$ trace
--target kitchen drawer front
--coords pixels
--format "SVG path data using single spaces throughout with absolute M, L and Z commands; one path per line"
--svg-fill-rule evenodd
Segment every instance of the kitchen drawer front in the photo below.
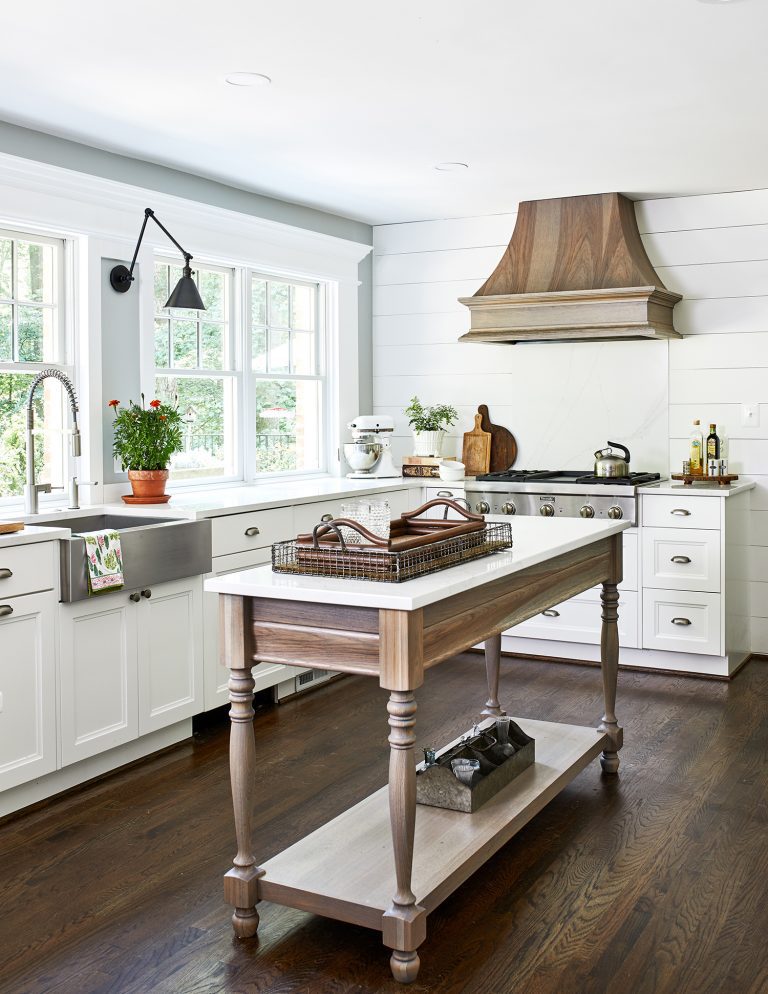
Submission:
M 0 550 L 0 601 L 10 597 L 54 589 L 56 585 L 56 577 L 58 541 L 53 541 L 17 546 Z
M 719 531 L 690 529 L 671 530 L 666 528 L 643 528 L 643 582 L 646 587 L 687 591 L 720 592 L 721 573 L 721 535 Z
M 682 592 L 645 589 L 643 593 L 643 624 L 642 647 L 646 648 L 717 655 L 722 655 L 721 638 L 721 598 L 719 594 L 697 592 L 686 594 Z
M 601 605 L 599 594 L 589 592 L 561 603 L 505 632 L 509 636 L 543 639 L 592 644 L 599 644 L 601 636 Z M 620 645 L 633 648 L 638 647 L 638 594 L 634 591 L 624 591 L 621 595 L 618 608 L 619 616 L 619 637 Z
M 425 502 L 442 497 L 449 499 L 456 500 L 461 507 L 466 507 L 465 500 L 467 500 L 463 486 L 460 489 L 448 483 L 441 486 L 431 487 L 424 488 L 424 500 Z M 462 515 L 451 509 L 448 510 L 448 519 L 462 519 Z M 430 513 L 430 516 L 443 516 L 443 510 L 436 509 Z
M 214 557 L 248 551 L 269 546 L 274 542 L 293 537 L 293 523 L 292 508 L 286 507 L 216 517 L 212 519 L 212 553 Z
M 705 496 L 690 496 L 681 494 L 672 496 L 664 495 L 642 495 L 642 527 L 659 527 L 705 529 L 721 529 L 721 498 Z
M 391 518 L 397 518 L 405 511 L 419 507 L 421 488 L 417 487 L 412 489 L 387 492 L 374 493 L 366 495 L 351 495 L 346 498 L 321 501 L 296 505 L 293 509 L 294 515 L 294 530 L 296 534 L 309 533 L 325 514 L 340 518 L 342 505 L 357 500 L 376 500 L 380 499 L 389 501 Z

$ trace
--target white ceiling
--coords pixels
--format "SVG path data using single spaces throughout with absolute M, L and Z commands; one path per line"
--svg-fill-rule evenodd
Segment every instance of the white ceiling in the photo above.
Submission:
M 0 118 L 372 223 L 505 212 L 522 199 L 618 190 L 637 198 L 768 187 L 768 131 L 766 124 L 768 5 L 764 0 L 735 0 L 723 5 L 687 0 L 395 0 L 374 4 L 361 0 L 205 1 L 128 0 L 124 5 L 92 0 L 4 3 L 0 82 Z M 226 85 L 222 78 L 232 71 L 255 71 L 273 77 L 272 87 L 240 88 Z M 447 160 L 467 162 L 471 168 L 460 173 L 435 171 L 434 164 Z

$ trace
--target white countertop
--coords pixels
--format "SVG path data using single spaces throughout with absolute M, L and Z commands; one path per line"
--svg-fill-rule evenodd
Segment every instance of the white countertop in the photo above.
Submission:
M 38 543 L 44 541 L 56 540 L 69 537 L 70 532 L 68 528 L 43 527 L 27 525 L 22 531 L 0 535 L 0 549 L 16 546 Z M 21 520 L 19 517 L 12 520 Z
M 672 496 L 689 495 L 716 497 L 729 497 L 753 489 L 756 485 L 754 481 L 744 480 L 737 480 L 728 485 L 722 486 L 715 483 L 697 483 L 690 485 L 669 480 L 656 484 L 643 485 L 638 491 L 641 496 L 664 495 Z
M 514 549 L 398 584 L 383 582 L 287 575 L 273 572 L 270 564 L 209 580 L 205 584 L 205 590 L 236 595 L 403 610 L 414 610 L 501 577 L 509 575 L 541 562 L 629 528 L 628 522 L 559 518 L 523 517 L 512 522 Z M 486 516 L 489 521 L 510 521 L 506 516 Z
M 401 477 L 366 480 L 337 477 L 321 477 L 297 481 L 287 480 L 270 483 L 211 489 L 206 491 L 174 492 L 168 505 L 155 505 L 141 509 L 147 513 L 172 517 L 205 518 L 313 502 L 325 499 L 333 499 L 420 487 L 424 481 L 406 480 Z M 112 511 L 119 506 L 122 512 L 129 510 L 133 512 L 136 508 L 128 508 L 122 503 L 111 506 Z

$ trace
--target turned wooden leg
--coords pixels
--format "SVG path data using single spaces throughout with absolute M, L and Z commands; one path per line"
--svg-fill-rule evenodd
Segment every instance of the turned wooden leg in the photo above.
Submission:
M 416 949 L 426 935 L 426 912 L 417 905 L 411 886 L 416 812 L 416 779 L 414 757 L 416 704 L 413 691 L 391 691 L 388 707 L 390 731 L 389 806 L 395 865 L 396 889 L 391 906 L 384 916 L 383 941 L 393 949 L 390 961 L 392 973 L 395 979 L 404 983 L 411 983 L 417 978 L 420 962 Z
M 501 634 L 499 633 L 486 640 L 484 644 L 486 672 L 488 692 L 488 698 L 481 713 L 486 716 L 499 717 L 507 713 L 499 706 L 498 691 L 500 668 L 501 646 Z
M 237 844 L 237 853 L 233 861 L 233 867 L 224 877 L 225 900 L 235 907 L 232 921 L 235 934 L 240 938 L 249 938 L 256 934 L 260 918 L 256 909 L 258 880 L 265 872 L 256 866 L 251 840 L 253 801 L 253 788 L 256 765 L 256 754 L 253 727 L 254 711 L 252 707 L 254 682 L 250 667 L 243 669 L 231 669 L 229 682 L 230 700 L 230 771 Z
M 618 752 L 623 743 L 623 733 L 615 714 L 619 653 L 618 630 L 618 606 L 619 596 L 616 583 L 604 582 L 602 586 L 601 600 L 602 604 L 601 661 L 605 711 L 598 729 L 609 735 L 611 741 L 609 747 L 603 751 L 600 761 L 604 773 L 616 774 L 620 766 Z

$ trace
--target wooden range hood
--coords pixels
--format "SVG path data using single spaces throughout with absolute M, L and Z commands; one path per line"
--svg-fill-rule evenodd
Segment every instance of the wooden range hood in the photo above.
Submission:
M 521 202 L 511 242 L 492 275 L 474 296 L 459 299 L 471 312 L 471 330 L 459 340 L 470 342 L 574 341 L 680 338 L 673 325 L 673 308 L 682 296 L 666 289 L 647 256 L 638 231 L 633 202 L 617 192 L 593 195 Z

